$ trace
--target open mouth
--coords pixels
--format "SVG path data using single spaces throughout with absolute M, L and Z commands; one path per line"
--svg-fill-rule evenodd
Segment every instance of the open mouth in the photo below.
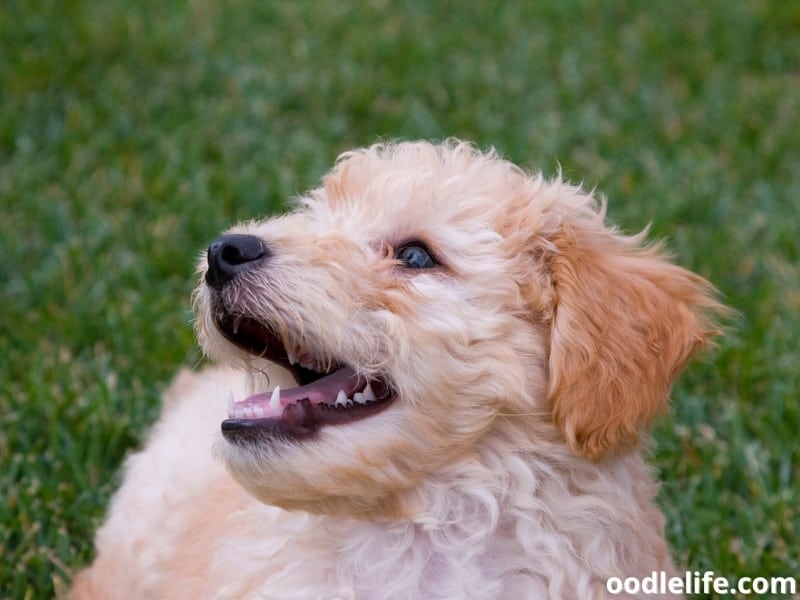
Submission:
M 343 363 L 321 370 L 311 355 L 298 348 L 287 349 L 280 338 L 267 326 L 250 317 L 221 314 L 216 317 L 216 325 L 225 338 L 243 350 L 281 365 L 291 372 L 299 386 L 283 390 L 278 387 L 229 404 L 228 417 L 221 425 L 223 436 L 231 443 L 244 444 L 275 437 L 294 438 L 308 437 L 327 425 L 341 425 L 377 414 L 390 404 L 393 396 L 389 385 L 380 378 L 368 378 Z

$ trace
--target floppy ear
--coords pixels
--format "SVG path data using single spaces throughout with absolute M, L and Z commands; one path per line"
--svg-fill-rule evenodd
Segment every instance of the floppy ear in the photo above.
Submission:
M 691 355 L 717 334 L 711 315 L 725 309 L 713 298 L 714 290 L 703 278 L 670 263 L 658 246 L 643 246 L 645 234 L 629 237 L 603 225 L 603 210 L 564 217 L 550 238 L 550 275 L 555 296 L 549 361 L 550 373 L 549 395 L 555 422 L 573 448 L 591 459 L 600 459 L 608 450 L 621 450 L 637 441 L 639 433 L 666 404 L 673 381 Z

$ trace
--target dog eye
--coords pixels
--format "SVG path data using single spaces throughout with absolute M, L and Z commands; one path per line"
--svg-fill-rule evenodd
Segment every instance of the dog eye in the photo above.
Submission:
M 437 264 L 426 247 L 418 243 L 413 243 L 402 246 L 395 251 L 394 257 L 401 262 L 404 267 L 414 269 L 421 269 L 435 267 Z

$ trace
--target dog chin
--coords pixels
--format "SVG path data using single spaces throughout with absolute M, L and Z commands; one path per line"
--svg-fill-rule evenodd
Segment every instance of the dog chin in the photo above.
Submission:
M 377 416 L 348 425 L 323 427 L 314 435 L 301 438 L 267 429 L 258 433 L 257 441 L 232 441 L 226 436 L 215 444 L 215 455 L 223 461 L 232 477 L 259 501 L 288 510 L 301 510 L 316 514 L 327 514 L 353 517 L 366 520 L 386 520 L 407 518 L 421 510 L 418 487 L 425 474 L 395 460 L 393 444 L 376 445 L 374 439 L 386 439 L 384 432 L 395 429 L 395 423 L 402 420 L 398 407 L 390 407 Z M 364 454 L 369 454 L 372 462 L 364 461 Z M 383 471 L 376 471 L 376 464 L 382 464 Z M 367 440 L 362 445 L 358 440 Z

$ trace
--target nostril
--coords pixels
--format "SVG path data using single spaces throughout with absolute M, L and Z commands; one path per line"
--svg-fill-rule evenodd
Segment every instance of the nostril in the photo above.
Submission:
M 238 274 L 253 267 L 271 255 L 269 248 L 260 238 L 251 235 L 229 234 L 220 237 L 209 246 L 207 253 L 208 267 L 205 278 L 208 285 L 215 289 L 219 290 Z
M 233 266 L 236 266 L 257 260 L 265 255 L 267 249 L 258 238 L 246 239 L 232 241 L 225 241 L 221 246 L 219 250 L 219 262 Z

